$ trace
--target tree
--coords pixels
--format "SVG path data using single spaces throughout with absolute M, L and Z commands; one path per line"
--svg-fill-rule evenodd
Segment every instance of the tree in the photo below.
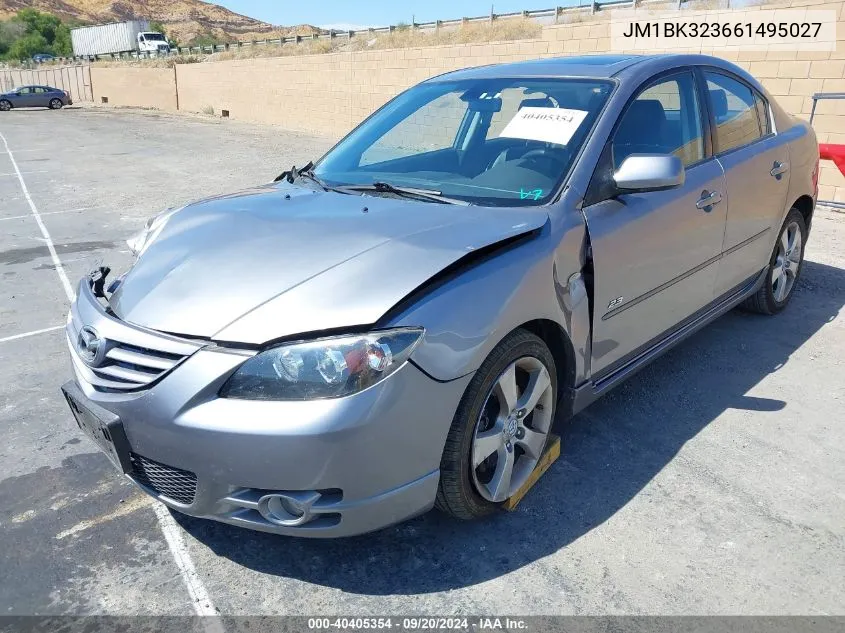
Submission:
M 31 8 L 24 8 L 17 12 L 15 19 L 25 24 L 27 34 L 32 34 L 36 33 L 42 35 L 46 40 L 48 45 L 51 45 L 55 39 L 56 31 L 61 24 L 61 20 L 56 16 L 47 13 L 43 13 Z
M 39 33 L 29 33 L 18 39 L 10 46 L 7 57 L 11 59 L 22 60 L 31 58 L 34 54 L 49 52 L 51 49 L 45 37 Z
M 14 17 L 4 22 L 0 22 L 0 56 L 10 59 L 16 59 L 21 60 L 29 58 L 38 53 L 48 53 L 59 56 L 68 56 L 72 54 L 70 28 L 77 25 L 76 21 L 72 22 L 64 22 L 57 16 L 30 8 L 26 8 L 18 11 Z
M 26 27 L 23 23 L 12 20 L 0 22 L 0 56 L 6 56 L 10 48 L 15 41 L 24 35 L 26 31 Z
M 211 34 L 202 34 L 195 37 L 190 41 L 188 45 L 192 47 L 196 47 L 198 46 L 203 47 L 214 46 L 218 45 L 222 43 L 217 37 Z
M 72 28 L 67 24 L 61 24 L 56 30 L 55 38 L 52 45 L 52 49 L 54 54 L 61 57 L 69 57 L 73 55 L 72 43 L 70 29 Z

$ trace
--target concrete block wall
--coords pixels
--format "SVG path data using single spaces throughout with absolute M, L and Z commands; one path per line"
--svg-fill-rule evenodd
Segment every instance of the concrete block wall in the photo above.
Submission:
M 109 105 L 144 107 L 170 111 L 178 110 L 178 99 L 175 70 L 171 68 L 111 67 L 102 68 L 94 66 L 90 69 L 93 85 L 93 99 L 95 103 L 102 103 L 105 97 Z
M 548 54 L 548 44 L 540 39 L 523 42 L 440 46 L 304 56 L 227 61 L 214 63 L 177 65 L 177 76 L 181 109 L 198 112 L 211 105 L 217 113 L 228 109 L 231 118 L 277 124 L 292 129 L 315 133 L 344 134 L 401 91 L 427 78 L 463 67 L 540 57 Z
M 350 93 L 353 60 L 351 54 L 324 55 L 250 59 L 214 63 L 186 64 L 176 66 L 180 109 L 199 112 L 211 107 L 217 115 L 227 109 L 231 118 L 263 123 L 278 124 L 291 129 L 338 137 L 349 131 L 354 123 L 351 112 Z
M 805 119 L 809 119 L 813 104 L 812 95 L 819 92 L 845 92 L 845 42 L 840 41 L 837 50 L 830 59 L 822 60 L 801 59 L 776 61 L 748 61 L 746 67 L 751 73 L 756 75 L 786 110 Z M 819 142 L 845 144 L 845 101 L 818 101 L 813 123 Z M 819 198 L 845 202 L 845 178 L 830 161 L 822 161 L 819 182 Z M 845 37 L 845 25 L 841 20 L 838 26 L 840 37 Z

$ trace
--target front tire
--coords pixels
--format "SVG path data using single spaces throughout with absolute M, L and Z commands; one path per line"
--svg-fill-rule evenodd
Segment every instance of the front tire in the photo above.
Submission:
M 476 373 L 463 396 L 453 419 L 442 456 L 436 507 L 450 515 L 462 519 L 471 519 L 487 515 L 495 511 L 524 485 L 543 453 L 554 418 L 557 399 L 557 382 L 554 358 L 546 344 L 537 335 L 519 328 L 506 337 L 490 354 Z
M 52 109 L 57 110 L 62 108 L 63 104 L 61 100 L 57 98 L 53 98 L 49 103 L 49 108 Z
M 12 105 L 10 101 L 3 99 L 4 100 L 0 100 L 0 111 L 8 111 L 12 109 Z
M 807 233 L 806 224 L 803 216 L 796 208 L 792 208 L 785 219 L 769 262 L 764 283 L 759 290 L 742 304 L 745 309 L 762 314 L 773 315 L 783 310 L 789 302 L 801 272 Z

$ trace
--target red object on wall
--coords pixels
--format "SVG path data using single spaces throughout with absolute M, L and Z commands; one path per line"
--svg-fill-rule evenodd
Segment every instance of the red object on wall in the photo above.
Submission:
M 845 177 L 845 145 L 837 144 L 819 144 L 820 159 L 833 161 L 843 175 Z

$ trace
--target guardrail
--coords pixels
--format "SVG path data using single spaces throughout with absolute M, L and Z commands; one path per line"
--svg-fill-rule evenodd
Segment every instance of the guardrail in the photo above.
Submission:
M 478 23 L 491 23 L 498 20 L 519 19 L 548 20 L 551 25 L 566 22 L 570 15 L 594 14 L 601 11 L 615 8 L 647 6 L 653 4 L 670 5 L 680 9 L 686 4 L 691 3 L 695 4 L 698 0 L 604 0 L 600 1 L 592 0 L 588 3 L 575 6 L 502 13 L 491 12 L 487 15 L 429 22 L 416 22 L 357 30 L 325 30 L 309 35 L 297 35 L 268 39 L 236 42 L 203 46 L 174 47 L 168 54 L 130 52 L 67 58 L 58 58 L 60 62 L 92 61 L 114 59 L 150 59 L 167 55 L 202 55 L 257 46 L 277 46 L 329 39 L 351 39 L 363 36 L 373 37 L 379 34 L 403 30 L 434 31 Z M 731 0 L 726 0 L 729 6 Z

